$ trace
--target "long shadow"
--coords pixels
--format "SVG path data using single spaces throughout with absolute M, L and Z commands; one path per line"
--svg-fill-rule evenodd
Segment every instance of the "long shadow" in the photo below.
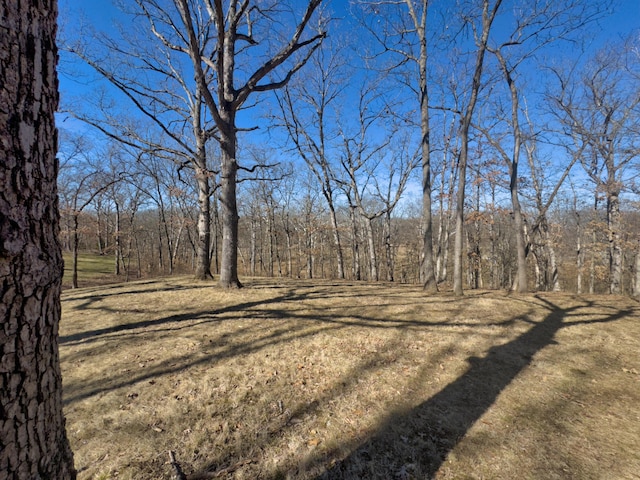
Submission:
M 366 296 L 361 293 L 353 293 L 346 295 L 335 294 L 323 284 L 321 288 L 315 288 L 311 290 L 304 290 L 288 287 L 274 287 L 287 289 L 284 294 L 269 299 L 240 303 L 213 310 L 205 310 L 171 315 L 129 323 L 122 323 L 117 325 L 60 336 L 59 343 L 63 345 L 72 344 L 77 345 L 87 343 L 101 339 L 106 336 L 121 333 L 130 333 L 135 330 L 141 330 L 190 321 L 210 321 L 221 320 L 221 316 L 229 313 L 248 312 L 266 314 L 270 317 L 278 316 L 279 310 L 261 308 L 258 312 L 250 309 L 286 302 L 293 303 L 309 300 L 341 297 L 352 298 Z M 396 319 L 390 320 L 370 318 L 351 313 L 347 316 L 353 321 L 347 321 L 341 318 L 334 318 L 328 315 L 300 317 L 294 317 L 305 320 L 318 320 L 337 323 L 344 325 L 365 325 L 372 328 L 425 327 L 424 319 Z M 87 301 L 74 309 L 92 309 L 111 311 L 104 307 L 91 307 L 87 304 L 115 294 L 113 293 L 88 296 Z M 439 322 L 429 322 L 427 326 L 458 326 L 473 325 L 469 323 L 446 320 Z M 203 287 L 191 287 L 173 286 L 159 289 L 160 291 L 179 290 Z M 448 301 L 440 299 L 438 303 L 460 303 L 453 298 Z M 290 310 L 280 312 L 282 317 L 292 317 Z M 134 291 L 118 292 L 119 295 L 141 293 Z M 505 326 L 505 322 L 499 322 L 499 325 Z M 175 325 L 169 330 L 176 330 Z M 387 306 L 384 302 L 379 306 Z
M 448 454 L 497 399 L 500 394 L 531 362 L 532 356 L 554 342 L 554 337 L 559 330 L 569 325 L 610 322 L 630 314 L 632 310 L 618 310 L 604 318 L 587 321 L 566 322 L 567 317 L 581 309 L 590 307 L 592 302 L 566 309 L 561 309 L 547 300 L 536 297 L 546 304 L 550 311 L 546 318 L 512 341 L 491 348 L 484 358 L 472 357 L 468 359 L 469 369 L 460 377 L 431 398 L 409 412 L 390 415 L 375 435 L 355 449 L 351 454 L 318 477 L 318 479 L 341 479 L 432 478 L 439 469 Z
M 196 320 L 204 318 L 212 319 L 220 315 L 231 312 L 237 312 L 249 309 L 258 306 L 282 302 L 288 300 L 297 299 L 293 292 L 290 290 L 280 296 L 276 297 L 270 299 L 236 304 L 210 311 L 191 312 L 136 322 L 119 324 L 114 326 L 97 329 L 59 337 L 59 344 L 63 344 L 76 343 L 74 344 L 86 343 L 90 341 L 106 335 L 134 330 L 154 327 L 177 322 Z
M 109 391 L 176 372 L 188 367 L 252 353 L 272 345 L 281 344 L 332 330 L 337 330 L 351 326 L 361 326 L 371 328 L 424 328 L 430 326 L 422 321 L 416 320 L 384 320 L 357 315 L 348 315 L 348 318 L 336 317 L 333 311 L 320 311 L 301 313 L 295 313 L 291 308 L 264 308 L 273 304 L 299 302 L 328 296 L 331 292 L 320 289 L 315 289 L 299 291 L 289 288 L 280 295 L 272 298 L 229 305 L 216 310 L 206 310 L 169 316 L 87 331 L 60 337 L 60 343 L 68 345 L 81 345 L 90 343 L 100 339 L 113 341 L 113 348 L 117 348 L 122 336 L 127 338 L 139 332 L 145 333 L 146 329 L 164 327 L 168 331 L 178 330 L 181 322 L 190 326 L 201 323 L 234 320 L 233 313 L 242 313 L 242 319 L 249 314 L 256 318 L 254 329 L 261 329 L 260 320 L 267 318 L 276 318 L 300 321 L 297 326 L 286 325 L 282 328 L 260 334 L 250 339 L 226 344 L 209 352 L 198 351 L 190 354 L 176 355 L 162 364 L 133 375 L 129 375 L 114 381 L 98 378 L 83 384 L 80 388 L 74 385 L 66 385 L 65 405 Z M 434 323 L 431 326 L 455 326 L 455 322 L 450 325 Z M 84 349 L 79 355 L 85 356 L 90 353 Z

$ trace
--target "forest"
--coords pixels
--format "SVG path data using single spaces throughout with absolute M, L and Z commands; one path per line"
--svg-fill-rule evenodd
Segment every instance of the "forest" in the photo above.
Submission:
M 640 225 L 636 179 L 640 149 L 640 37 L 637 6 L 631 1 L 587 0 L 143 0 L 103 2 L 41 0 L 5 3 L 0 13 L 0 328 L 0 479 L 298 479 L 302 480 L 495 478 L 632 479 L 639 470 Z
M 422 284 L 426 290 L 501 289 L 640 294 L 640 253 L 636 179 L 640 149 L 640 38 L 637 29 L 611 31 L 610 17 L 622 6 L 605 1 L 385 1 L 231 2 L 223 8 L 215 2 L 139 0 L 121 5 L 108 27 L 87 17 L 78 22 L 61 22 L 60 176 L 61 238 L 67 252 L 91 252 L 112 257 L 114 273 L 127 280 L 153 275 L 192 272 L 198 279 L 219 276 L 221 286 L 242 286 L 238 276 L 344 279 Z

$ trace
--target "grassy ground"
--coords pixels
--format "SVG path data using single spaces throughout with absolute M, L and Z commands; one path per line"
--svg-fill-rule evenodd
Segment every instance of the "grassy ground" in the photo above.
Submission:
M 64 291 L 61 345 L 67 425 L 81 479 L 169 479 L 174 472 L 168 458 L 170 450 L 188 478 L 279 479 L 629 479 L 640 477 L 640 307 L 625 296 L 512 295 L 496 292 L 470 292 L 462 299 L 447 295 L 427 296 L 417 287 L 318 282 L 248 281 L 248 288 L 233 292 L 179 278 Z
M 86 253 L 81 253 L 78 257 L 78 281 L 79 287 L 93 286 L 124 281 L 114 274 L 114 258 L 112 254 L 108 256 Z M 71 288 L 72 266 L 72 258 L 71 253 L 64 252 L 64 258 L 65 266 L 63 280 L 63 289 Z

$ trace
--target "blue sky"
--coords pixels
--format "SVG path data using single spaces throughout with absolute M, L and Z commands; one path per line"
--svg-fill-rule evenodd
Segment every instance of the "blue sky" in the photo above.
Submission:
M 120 13 L 111 0 L 93 0 L 89 2 L 85 0 L 59 0 L 59 20 L 62 30 L 75 28 L 79 23 L 87 23 L 99 31 L 108 32 L 114 29 L 118 25 L 129 20 Z M 617 0 L 614 6 L 612 14 L 600 21 L 600 29 L 596 26 L 591 27 L 592 33 L 592 47 L 597 48 L 608 40 L 614 40 L 640 27 L 640 0 Z M 63 96 L 85 91 L 86 87 L 75 78 L 70 78 L 61 68 L 60 81 L 60 89 Z M 349 0 L 329 0 L 328 5 L 335 13 L 338 18 L 348 15 L 348 8 Z
M 116 25 L 130 20 L 122 15 L 110 0 L 94 0 L 90 2 L 83 0 L 59 0 L 60 15 L 59 19 L 63 30 L 67 28 L 73 29 L 78 25 L 85 22 L 99 31 L 109 32 L 114 30 Z M 601 47 L 606 41 L 613 41 L 640 27 L 640 0 L 618 0 L 611 15 L 601 20 L 599 25 L 592 25 L 588 36 L 593 49 Z M 60 87 L 63 103 L 65 99 L 73 96 L 92 95 L 92 85 L 86 85 L 86 80 L 78 81 L 64 72 L 65 68 L 61 68 L 60 81 Z M 330 0 L 328 4 L 338 18 L 348 15 L 348 0 Z M 82 127 L 76 121 L 67 118 L 63 127 L 74 129 Z M 419 196 L 419 185 L 413 185 L 415 196 Z M 334 24 L 334 28 L 340 28 L 338 24 Z M 64 62 L 64 51 L 62 57 Z

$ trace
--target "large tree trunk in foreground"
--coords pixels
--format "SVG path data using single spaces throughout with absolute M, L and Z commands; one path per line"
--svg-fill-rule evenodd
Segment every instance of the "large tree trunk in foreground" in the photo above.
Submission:
M 58 237 L 59 219 L 57 192 L 56 132 L 53 115 L 58 101 L 56 69 L 57 53 L 55 43 L 57 5 L 55 1 L 32 2 L 14 0 L 3 3 L 0 34 L 0 185 L 0 296 L 0 477 L 8 479 L 55 479 L 66 480 L 75 478 L 72 453 L 65 433 L 65 423 L 62 411 L 62 389 L 57 342 L 60 316 L 60 295 L 63 261 Z

